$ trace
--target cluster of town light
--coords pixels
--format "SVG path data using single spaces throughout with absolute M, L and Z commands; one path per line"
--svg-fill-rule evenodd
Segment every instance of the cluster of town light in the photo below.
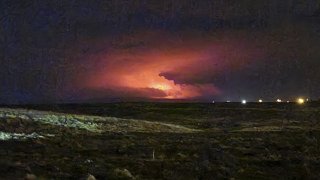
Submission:
M 297 98 L 296 101 L 296 103 L 301 105 L 304 104 L 309 101 L 309 99 L 299 98 Z M 276 99 L 276 101 L 274 102 L 280 103 L 285 102 L 290 103 L 290 101 L 284 101 L 281 99 Z M 241 104 L 247 104 L 248 101 L 246 99 L 242 99 L 241 102 Z M 258 103 L 262 103 L 264 102 L 261 98 L 260 100 L 259 98 Z M 232 101 L 228 100 L 225 102 L 229 103 Z M 213 102 L 214 104 L 214 101 Z

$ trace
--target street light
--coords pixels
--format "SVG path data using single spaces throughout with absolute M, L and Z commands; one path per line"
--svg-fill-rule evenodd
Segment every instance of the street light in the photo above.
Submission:
M 306 101 L 302 98 L 298 98 L 297 101 L 298 104 L 304 104 L 305 102 Z
M 241 100 L 243 101 L 240 103 L 245 104 L 248 102 L 246 100 Z

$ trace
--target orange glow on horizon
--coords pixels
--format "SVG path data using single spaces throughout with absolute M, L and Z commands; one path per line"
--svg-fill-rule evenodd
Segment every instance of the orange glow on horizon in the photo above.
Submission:
M 215 36 L 209 37 L 179 37 L 179 38 L 157 32 L 153 33 L 131 34 L 127 37 L 117 38 L 110 40 L 101 41 L 99 45 L 109 47 L 111 51 L 96 53 L 86 57 L 87 61 L 95 62 L 91 71 L 80 76 L 78 80 L 79 87 L 85 87 L 91 90 L 98 90 L 110 96 L 137 97 L 152 98 L 179 99 L 190 99 L 200 97 L 207 97 L 214 96 L 221 93 L 219 89 L 210 80 L 213 76 L 220 73 L 226 69 L 238 69 L 257 56 L 255 53 L 242 53 L 242 48 L 235 48 L 239 45 L 231 43 L 228 39 L 217 42 Z M 129 48 L 123 45 L 130 44 L 131 40 L 133 45 L 136 42 L 145 42 Z

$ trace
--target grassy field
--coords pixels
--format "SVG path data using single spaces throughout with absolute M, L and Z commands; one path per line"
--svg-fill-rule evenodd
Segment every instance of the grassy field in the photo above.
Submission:
M 300 105 L 283 103 L 278 104 L 270 103 L 241 105 L 236 103 L 206 104 L 195 103 L 114 103 L 110 104 L 78 105 L 47 105 L 11 107 L 0 108 L 0 172 L 2 179 L 86 179 L 95 177 L 97 179 L 266 179 L 317 179 L 320 175 L 320 147 L 318 143 L 320 136 L 320 106 L 313 104 Z

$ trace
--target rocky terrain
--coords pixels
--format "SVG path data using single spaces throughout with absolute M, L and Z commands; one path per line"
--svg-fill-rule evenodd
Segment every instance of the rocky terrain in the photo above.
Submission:
M 72 130 L 76 133 L 78 131 L 86 131 L 94 133 L 112 132 L 116 133 L 127 132 L 145 132 L 154 133 L 161 132 L 190 133 L 200 131 L 195 129 L 187 128 L 182 126 L 165 123 L 131 119 L 126 119 L 111 117 L 104 117 L 85 115 L 67 114 L 44 111 L 2 108 L 4 109 L 0 109 L 0 122 L 1 126 L 0 137 L 1 140 L 11 139 L 42 138 L 55 136 L 56 133 L 60 133 L 54 129 L 66 128 Z
M 10 143 L 17 144 L 17 146 L 29 143 L 43 146 L 47 143 L 52 141 L 63 144 L 70 138 L 75 138 L 73 143 L 80 146 L 77 141 L 76 137 L 86 138 L 85 135 L 89 138 L 103 136 L 106 134 L 115 134 L 140 133 L 190 133 L 199 132 L 199 130 L 188 128 L 182 126 L 165 123 L 140 120 L 116 118 L 114 117 L 107 117 L 58 113 L 47 111 L 20 109 L 0 108 L 0 140 L 3 145 Z M 115 169 L 114 174 L 120 177 L 123 176 L 133 177 L 127 169 Z M 37 179 L 35 175 L 31 174 L 30 168 L 26 167 L 26 172 L 25 179 Z M 13 165 L 10 164 L 9 170 L 13 166 L 20 166 L 20 160 Z M 25 153 L 31 150 L 30 156 L 34 155 L 32 151 L 33 147 L 31 149 L 27 149 L 21 153 Z M 92 160 L 88 159 L 82 163 L 92 163 Z M 92 175 L 88 174 L 88 179 L 95 177 Z M 16 176 L 12 174 L 6 178 L 12 178 L 11 175 Z M 19 178 L 22 178 L 23 173 L 22 172 Z
M 286 105 L 232 105 L 153 103 L 122 103 L 118 104 L 92 105 L 64 105 L 53 108 L 48 106 L 14 107 L 0 108 L 0 179 L 213 179 L 233 178 L 238 179 L 280 179 L 279 174 L 288 179 L 317 179 L 320 175 L 318 170 L 320 166 L 320 147 L 318 141 L 320 137 L 319 127 L 320 107 L 311 105 L 298 106 L 294 104 Z

